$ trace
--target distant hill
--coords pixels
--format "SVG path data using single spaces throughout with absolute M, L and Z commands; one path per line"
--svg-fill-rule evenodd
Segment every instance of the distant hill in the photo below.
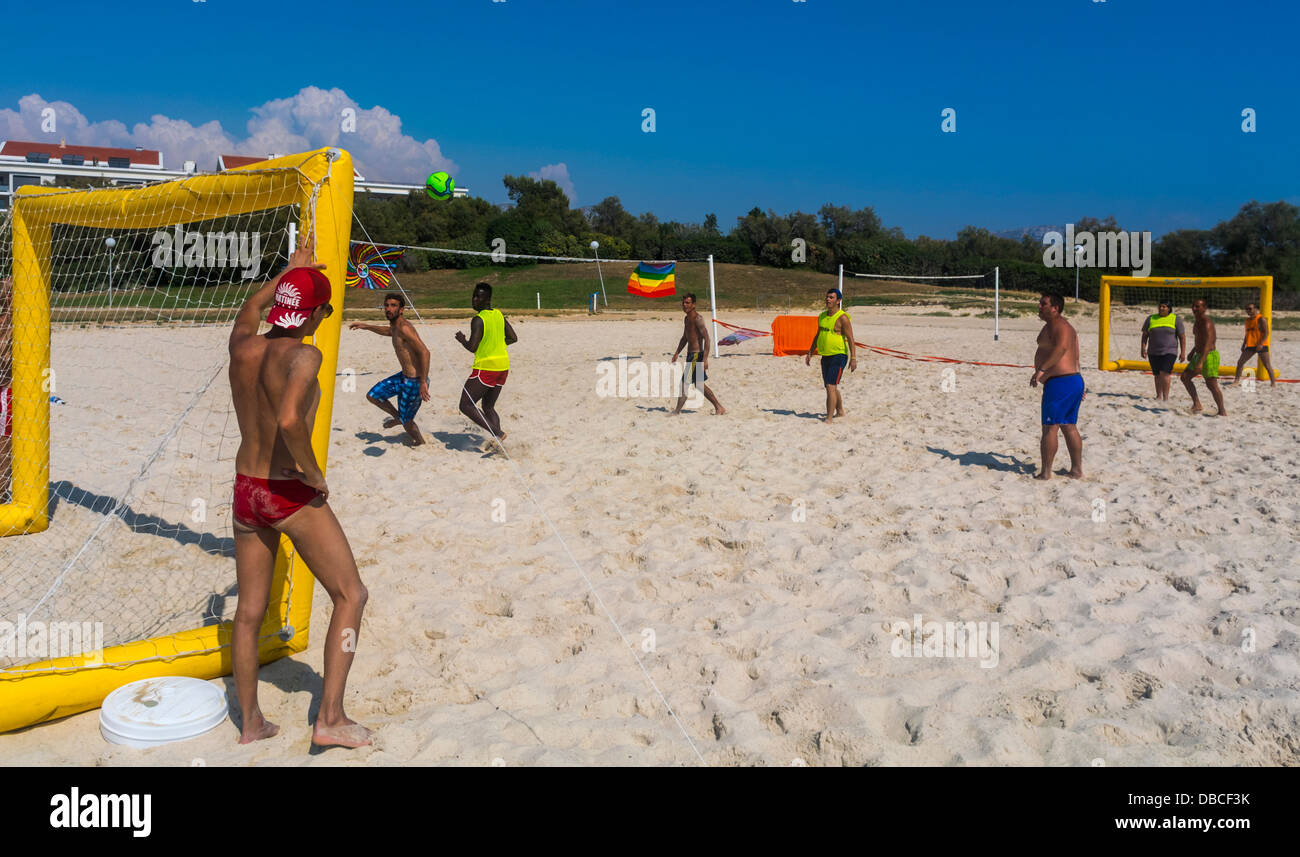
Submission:
M 996 232 L 994 233 L 996 237 L 1005 238 L 1019 241 L 1026 235 L 1031 236 L 1036 242 L 1041 243 L 1048 232 L 1055 231 L 1063 234 L 1065 229 L 1064 225 L 1040 225 Z

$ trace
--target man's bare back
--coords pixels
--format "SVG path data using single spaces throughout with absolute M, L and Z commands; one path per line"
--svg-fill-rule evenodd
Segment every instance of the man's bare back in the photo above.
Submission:
M 231 392 L 242 437 L 236 461 L 233 509 L 236 570 L 239 595 L 231 638 L 231 658 L 241 716 L 240 744 L 271 738 L 280 730 L 262 715 L 257 696 L 259 633 L 268 609 L 276 556 L 282 535 L 288 536 L 298 554 L 332 598 L 334 609 L 325 637 L 323 691 L 311 741 L 320 746 L 362 747 L 370 743 L 370 732 L 344 715 L 343 702 L 346 680 L 356 649 L 367 592 L 360 579 L 348 541 L 327 502 L 329 491 L 310 439 L 321 396 L 318 374 L 324 358 L 318 349 L 304 342 L 332 312 L 330 283 L 311 262 L 313 254 L 305 236 L 303 245 L 291 256 L 288 270 L 250 296 L 238 313 L 229 340 Z M 269 333 L 258 335 L 263 312 L 272 305 Z
M 285 393 L 291 375 L 309 377 L 303 420 L 309 426 L 314 425 L 321 390 L 316 375 L 323 357 L 318 349 L 295 338 L 251 335 L 231 338 L 229 371 L 232 396 L 242 439 L 236 457 L 236 472 L 260 478 L 281 478 L 285 470 L 298 471 L 297 462 L 289 450 L 280 428 L 280 413 L 285 404 Z M 324 488 L 323 480 L 315 488 Z

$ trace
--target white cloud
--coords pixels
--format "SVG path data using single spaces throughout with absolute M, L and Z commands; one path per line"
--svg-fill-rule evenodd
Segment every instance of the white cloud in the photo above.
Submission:
M 215 169 L 218 154 L 264 155 L 275 152 L 285 154 L 334 145 L 349 150 L 359 173 L 370 179 L 419 183 L 431 171 L 443 170 L 456 175 L 457 164 L 444 156 L 436 139 L 419 140 L 401 132 L 401 118 L 379 105 L 365 110 L 339 88 L 324 90 L 312 85 L 285 99 L 276 99 L 251 108 L 245 136 L 230 134 L 215 119 L 196 126 L 186 120 L 157 114 L 129 129 L 119 120 L 92 122 L 73 105 L 63 101 L 47 101 L 36 93 L 21 97 L 18 110 L 0 107 L 0 139 L 19 139 L 131 148 L 135 146 L 162 151 L 165 165 L 177 169 L 186 160 L 195 160 L 201 169 Z M 42 131 L 44 109 L 53 108 L 57 125 L 54 132 Z M 355 111 L 355 131 L 343 131 L 344 109 Z
M 576 205 L 576 197 L 573 183 L 565 163 L 559 163 L 543 166 L 538 170 L 527 174 L 532 178 L 539 180 L 552 180 L 558 185 L 568 198 L 570 206 Z

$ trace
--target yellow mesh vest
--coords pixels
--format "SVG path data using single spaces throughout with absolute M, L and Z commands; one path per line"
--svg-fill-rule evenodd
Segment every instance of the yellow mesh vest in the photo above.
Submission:
M 475 353 L 473 368 L 491 371 L 503 371 L 509 369 L 509 361 L 504 334 L 504 315 L 497 309 L 486 309 L 477 313 L 483 324 L 483 336 Z
M 846 314 L 842 309 L 829 316 L 824 310 L 818 317 L 819 332 L 817 342 L 817 354 L 824 356 L 830 356 L 847 353 L 847 347 L 843 336 L 834 332 L 835 323 L 840 316 Z

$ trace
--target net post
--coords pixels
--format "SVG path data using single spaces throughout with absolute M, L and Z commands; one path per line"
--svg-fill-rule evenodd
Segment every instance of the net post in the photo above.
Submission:
M 844 268 L 842 264 L 839 265 L 838 282 L 838 286 L 841 296 L 841 304 L 843 307 L 843 276 Z
M 51 360 L 50 252 L 52 231 L 48 221 L 31 214 L 16 199 L 11 222 L 13 245 L 11 300 L 12 347 L 13 434 L 11 452 L 11 504 L 0 507 L 0 536 L 43 532 L 48 526 L 50 459 L 50 392 L 46 386 Z
M 1000 268 L 995 266 L 995 321 L 994 340 L 999 341 L 1000 303 Z
M 1272 305 L 1273 293 L 1273 277 L 1269 275 L 1262 278 L 1263 281 L 1260 288 L 1260 312 L 1267 322 L 1270 341 L 1274 332 Z M 1257 354 L 1256 359 L 1255 373 L 1258 380 L 1264 380 L 1269 378 L 1267 371 L 1264 369 L 1262 357 Z M 1279 371 L 1274 366 L 1274 372 Z
M 1098 368 L 1103 371 L 1108 370 L 1109 356 L 1108 348 L 1109 340 L 1110 293 L 1110 278 L 1104 275 L 1100 278 L 1099 291 L 1099 302 L 1098 313 L 1099 317 L 1098 362 Z
M 347 270 L 354 190 L 354 172 L 350 153 L 337 150 L 318 150 L 309 154 L 300 167 L 305 181 L 300 183 L 298 204 L 301 217 L 315 216 L 307 222 L 314 231 L 316 256 L 331 284 L 333 313 L 322 322 L 311 339 L 311 344 L 321 351 L 323 358 L 318 374 L 320 390 L 316 423 L 312 428 L 311 443 L 322 472 L 328 474 L 328 458 L 342 319 L 347 293 L 344 283 Z M 271 600 L 262 633 L 278 633 L 285 624 L 300 630 L 288 641 L 269 640 L 277 655 L 301 652 L 307 648 L 315 582 L 311 570 L 293 548 L 288 536 L 282 536 L 277 556 Z M 320 190 L 312 207 L 312 188 L 307 182 L 319 182 Z M 325 165 L 313 159 L 323 153 L 327 155 Z M 277 603 L 283 615 L 275 616 Z M 336 173 L 331 167 L 337 162 L 340 168 Z
M 715 358 L 719 357 L 718 344 L 718 333 L 716 313 L 716 305 L 715 282 L 713 258 L 712 253 L 708 257 L 709 273 L 710 301 L 712 321 L 713 343 L 713 355 Z

